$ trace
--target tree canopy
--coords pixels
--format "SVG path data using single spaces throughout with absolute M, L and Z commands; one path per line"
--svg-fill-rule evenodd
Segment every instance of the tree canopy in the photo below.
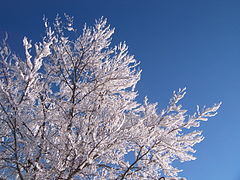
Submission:
M 65 21 L 58 16 L 52 26 L 44 19 L 46 34 L 41 42 L 35 43 L 33 49 L 32 42 L 25 37 L 23 43 L 25 54 L 24 58 L 12 53 L 5 40 L 4 40 L 0 49 L 0 135 L 0 173 L 2 178 L 31 179 L 166 179 L 178 179 L 178 173 L 182 171 L 172 166 L 172 162 L 176 160 L 183 162 L 195 159 L 193 146 L 203 140 L 202 132 L 194 129 L 200 126 L 200 121 L 205 121 L 210 117 L 215 116 L 220 104 L 216 104 L 209 108 L 197 108 L 197 112 L 192 115 L 186 115 L 187 110 L 178 104 L 185 94 L 185 88 L 173 93 L 168 106 L 160 112 L 157 109 L 157 103 L 150 103 L 146 97 L 143 103 L 135 101 L 138 94 L 135 87 L 140 78 L 141 71 L 139 67 L 139 63 L 134 57 L 128 53 L 128 48 L 125 42 L 111 47 L 111 38 L 115 30 L 108 25 L 106 19 L 102 18 L 96 21 L 94 26 L 90 27 L 86 25 L 75 40 L 69 33 L 79 33 L 74 27 L 72 17 L 65 15 Z M 132 155 L 132 161 L 126 158 L 127 153 Z

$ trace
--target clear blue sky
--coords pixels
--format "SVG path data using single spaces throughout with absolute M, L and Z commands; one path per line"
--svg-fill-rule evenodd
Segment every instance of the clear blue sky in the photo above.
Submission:
M 188 91 L 183 103 L 192 113 L 197 105 L 209 105 L 223 100 L 223 104 L 217 116 L 202 124 L 202 129 L 206 138 L 201 144 L 197 145 L 197 160 L 183 164 L 177 163 L 179 167 L 185 169 L 181 175 L 186 177 L 190 180 L 240 180 L 240 95 L 240 0 L 129 0 L 28 0 L 2 0 L 0 6 L 0 31 L 1 39 L 6 31 L 9 35 L 9 43 L 16 53 L 20 53 L 23 36 L 27 36 L 35 41 L 41 39 L 44 30 L 42 20 L 43 14 L 52 21 L 57 13 L 61 14 L 66 13 L 75 17 L 75 24 L 81 29 L 84 23 L 93 24 L 95 19 L 102 16 L 107 17 L 112 27 L 116 27 L 116 32 L 114 36 L 114 43 L 126 40 L 131 52 L 140 61 L 143 71 L 141 80 L 137 87 L 140 95 L 139 101 L 147 94 L 151 102 L 157 101 L 160 105 L 159 109 L 166 105 L 173 91 L 186 86 Z

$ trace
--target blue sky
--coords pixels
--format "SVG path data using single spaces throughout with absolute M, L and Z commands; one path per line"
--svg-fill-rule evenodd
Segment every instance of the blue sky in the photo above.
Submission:
M 202 124 L 202 129 L 206 138 L 202 143 L 196 146 L 197 151 L 196 155 L 198 160 L 176 165 L 184 170 L 181 174 L 191 180 L 240 180 L 240 119 L 239 115 L 240 107 L 240 0 L 151 0 L 147 1 L 141 0 L 67 0 L 34 0 L 7 0 L 1 2 L 0 11 L 0 33 L 1 39 L 6 31 L 9 35 L 9 43 L 13 50 L 20 54 L 23 36 L 27 36 L 34 41 L 40 40 L 44 33 L 42 20 L 43 14 L 52 21 L 58 12 L 61 16 L 64 12 L 75 17 L 75 25 L 81 29 L 85 22 L 90 25 L 94 23 L 94 20 L 103 16 L 107 18 L 112 27 L 117 28 L 113 40 L 115 44 L 121 41 L 126 41 L 132 54 L 140 61 L 143 71 L 141 80 L 137 86 L 140 96 L 141 101 L 146 94 L 151 102 L 159 102 L 159 110 L 166 105 L 173 91 L 187 86 L 187 94 L 182 103 L 192 114 L 197 106 L 211 105 L 222 100 L 223 104 L 217 116 Z

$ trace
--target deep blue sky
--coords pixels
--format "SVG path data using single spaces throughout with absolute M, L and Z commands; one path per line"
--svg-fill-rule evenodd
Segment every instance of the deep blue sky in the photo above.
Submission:
M 107 17 L 112 27 L 116 27 L 116 32 L 114 36 L 114 43 L 125 40 L 129 46 L 130 52 L 140 61 L 143 71 L 141 80 L 137 87 L 140 94 L 139 101 L 147 94 L 151 102 L 159 101 L 159 109 L 166 105 L 174 90 L 187 86 L 187 95 L 182 103 L 188 108 L 191 114 L 197 106 L 210 105 L 221 100 L 223 104 L 217 116 L 202 124 L 202 129 L 206 138 L 201 144 L 197 145 L 197 160 L 177 165 L 185 170 L 180 174 L 191 180 L 240 180 L 240 95 L 240 0 L 129 0 L 36 0 L 6 0 L 1 2 L 0 9 L 0 32 L 1 38 L 5 31 L 9 33 L 9 43 L 16 53 L 20 53 L 23 37 L 27 36 L 35 41 L 40 39 L 44 35 L 42 19 L 43 14 L 52 21 L 57 13 L 61 14 L 66 13 L 75 17 L 75 25 L 82 29 L 84 23 L 92 25 L 95 19 L 102 16 Z

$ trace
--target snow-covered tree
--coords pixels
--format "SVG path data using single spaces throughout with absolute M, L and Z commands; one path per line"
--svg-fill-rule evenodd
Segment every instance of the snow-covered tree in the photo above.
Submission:
M 215 116 L 220 103 L 208 108 L 198 109 L 194 115 L 187 115 L 185 110 L 177 103 L 185 96 L 185 89 L 174 92 L 168 107 L 161 111 L 157 111 L 157 103 L 149 103 L 147 97 L 142 104 L 136 101 L 137 93 L 135 87 L 140 78 L 141 71 L 138 67 L 139 63 L 129 54 L 127 45 L 123 42 L 116 46 L 110 46 L 113 31 L 104 18 L 98 19 L 93 27 L 85 26 L 81 34 L 75 40 L 70 33 L 78 34 L 73 25 L 72 17 L 65 15 L 66 21 L 57 16 L 52 28 L 45 19 L 46 34 L 42 41 L 34 44 L 34 49 L 31 42 L 25 37 L 22 42 L 26 53 L 24 58 L 18 56 L 12 52 L 4 40 L 0 49 L 0 174 L 2 178 L 26 180 L 35 179 L 120 179 L 183 179 L 178 177 L 179 170 L 171 165 L 174 160 L 187 161 L 196 159 L 193 155 L 195 151 L 192 147 L 203 140 L 202 131 L 190 130 L 184 130 L 199 127 L 201 121 L 205 121 L 210 117 Z

